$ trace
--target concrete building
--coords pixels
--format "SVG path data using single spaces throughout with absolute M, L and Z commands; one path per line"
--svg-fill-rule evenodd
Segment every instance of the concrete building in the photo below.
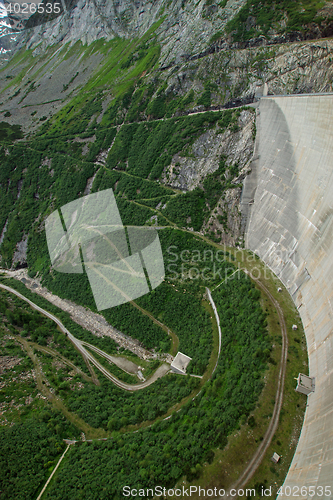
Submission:
M 173 372 L 182 374 L 186 374 L 186 369 L 192 358 L 180 352 L 179 351 L 171 364 L 171 368 Z
M 314 499 L 319 498 L 320 487 L 332 487 L 333 463 L 333 240 L 333 95 L 268 96 L 260 99 L 257 121 L 257 137 L 252 172 L 246 179 L 242 199 L 244 221 L 246 225 L 245 238 L 246 247 L 257 253 L 282 281 L 292 297 L 300 313 L 305 330 L 309 359 L 309 374 L 316 379 L 316 390 L 309 398 L 300 438 L 284 486 L 315 487 Z M 308 497 L 300 495 L 299 500 Z M 285 494 L 280 500 L 288 498 Z
M 275 452 L 274 453 L 271 459 L 275 464 L 278 463 L 281 457 Z
M 297 386 L 295 390 L 303 394 L 307 395 L 315 391 L 315 379 L 300 373 L 297 379 Z

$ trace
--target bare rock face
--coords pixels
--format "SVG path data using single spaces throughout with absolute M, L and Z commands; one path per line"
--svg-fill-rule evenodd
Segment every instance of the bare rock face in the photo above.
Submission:
M 239 119 L 240 130 L 233 134 L 227 131 L 222 142 L 221 154 L 225 155 L 227 159 L 226 164 L 230 166 L 237 164 L 239 168 L 239 172 L 238 176 L 232 179 L 232 183 L 238 187 L 226 190 L 222 195 L 207 221 L 202 228 L 203 232 L 210 232 L 215 238 L 219 238 L 220 243 L 230 246 L 243 245 L 243 239 L 242 219 L 240 207 L 240 202 L 242 191 L 242 182 L 247 175 L 252 171 L 250 166 L 254 151 L 254 127 L 255 115 L 249 111 L 243 111 Z
M 216 134 L 216 129 L 212 129 L 207 131 L 196 140 L 190 151 L 191 156 L 181 156 L 177 154 L 173 157 L 172 162 L 165 170 L 163 174 L 162 182 L 170 186 L 183 191 L 193 190 L 197 187 L 207 174 L 217 170 L 222 148 L 221 136 Z
M 41 124 L 40 120 L 52 117 L 76 94 L 84 87 L 89 79 L 100 71 L 105 72 L 105 52 L 98 49 L 90 55 L 85 52 L 91 42 L 97 39 L 110 40 L 118 36 L 130 40 L 137 39 L 157 22 L 161 23 L 154 33 L 154 44 L 159 44 L 161 50 L 158 67 L 142 74 L 142 83 L 163 82 L 166 96 L 183 97 L 192 89 L 194 93 L 193 107 L 209 81 L 216 86 L 211 93 L 211 106 L 232 105 L 235 101 L 250 102 L 256 93 L 258 85 L 268 84 L 268 94 L 281 94 L 332 91 L 333 71 L 333 39 L 327 39 L 239 49 L 219 40 L 213 47 L 210 41 L 212 35 L 222 31 L 227 21 L 236 14 L 244 2 L 229 0 L 224 8 L 219 8 L 214 14 L 206 14 L 205 1 L 201 0 L 196 4 L 191 0 L 187 2 L 175 0 L 169 6 L 165 0 L 158 0 L 154 3 L 125 0 L 107 2 L 99 0 L 78 0 L 72 10 L 53 20 L 26 31 L 19 36 L 16 49 L 27 48 L 32 50 L 29 56 L 10 69 L 12 80 L 0 79 L 2 90 L 2 101 L 11 114 L 7 123 L 21 125 L 24 133 L 33 133 Z M 103 113 L 115 97 L 106 91 Z M 31 75 L 34 79 L 34 88 L 29 92 Z M 19 83 L 13 78 L 21 74 L 25 75 Z M 102 113 L 97 119 L 98 124 L 102 117 Z M 216 51 L 211 53 L 212 46 Z M 11 80 L 13 85 L 7 86 Z M 70 47 L 79 42 L 76 47 Z
M 28 237 L 26 234 L 21 241 L 16 245 L 16 249 L 13 256 L 12 265 L 13 266 L 17 265 L 21 267 L 26 267 L 27 250 L 28 242 Z
M 317 41 L 307 42 L 294 46 L 290 44 L 288 47 L 279 47 L 274 58 L 269 63 L 266 70 L 269 94 L 311 93 L 316 92 L 328 92 L 332 91 L 332 79 L 333 73 L 332 62 L 332 57 L 333 47 L 332 40 L 322 41 Z
M 234 245 L 242 242 L 241 216 L 240 209 L 240 198 L 242 190 L 242 181 L 250 171 L 250 163 L 253 155 L 254 145 L 254 129 L 255 113 L 249 109 L 242 111 L 238 119 L 238 132 L 232 132 L 229 128 L 220 134 L 218 127 L 208 130 L 197 139 L 189 149 L 187 156 L 174 155 L 170 165 L 165 168 L 162 177 L 162 183 L 185 192 L 193 190 L 197 187 L 203 188 L 203 183 L 207 175 L 214 173 L 219 167 L 219 162 L 222 154 L 225 158 L 226 167 L 238 165 L 238 177 L 229 179 L 235 187 L 223 191 L 221 187 L 221 197 L 202 228 L 202 234 L 209 233 L 226 245 Z M 191 225 L 190 219 L 187 224 Z
M 8 77 L 13 79 L 13 87 L 2 77 L 2 101 L 11 114 L 8 124 L 21 124 L 24 132 L 33 132 L 41 125 L 41 121 L 54 115 L 82 89 L 90 78 L 102 69 L 106 58 L 102 48 L 89 55 L 81 43 L 87 46 L 96 40 L 111 40 L 118 37 L 137 40 L 152 27 L 161 50 L 158 66 L 142 73 L 141 78 L 144 83 L 158 82 L 156 93 L 162 88 L 167 96 L 182 97 L 193 90 L 192 112 L 198 111 L 198 100 L 208 82 L 212 85 L 211 106 L 234 106 L 235 101 L 254 98 L 259 85 L 267 85 L 268 94 L 308 93 L 332 91 L 333 73 L 333 43 L 332 39 L 247 47 L 243 49 L 220 40 L 213 47 L 211 36 L 222 30 L 244 4 L 246 0 L 228 0 L 224 8 L 219 4 L 206 5 L 206 0 L 181 0 L 148 2 L 141 0 L 75 0 L 67 13 L 24 32 L 19 36 L 16 49 L 23 48 L 31 49 L 31 57 L 16 63 Z M 239 165 L 239 178 L 230 180 L 241 187 L 226 190 L 201 231 L 214 233 L 224 243 L 235 244 L 241 240 L 239 206 L 242 180 L 249 169 L 249 164 L 253 151 L 253 129 L 254 117 L 250 111 L 243 111 L 239 119 L 239 132 L 233 132 L 229 129 L 222 133 L 215 129 L 209 130 L 196 140 L 187 153 L 175 155 L 163 174 L 162 183 L 183 191 L 190 191 L 203 186 L 205 178 L 216 171 L 222 154 L 226 156 L 226 166 Z M 99 124 L 104 112 L 115 97 L 108 89 L 104 89 L 103 113 L 96 118 Z M 24 242 L 15 251 L 15 262 L 25 263 Z M 35 75 L 34 88 L 29 92 L 29 71 Z M 90 193 L 92 177 L 87 182 L 84 194 Z M 104 165 L 105 159 L 102 153 L 96 160 Z M 21 74 L 25 75 L 18 84 L 14 78 Z M 87 140 L 82 146 L 84 153 L 88 151 Z M 248 18 L 249 27 L 255 21 Z M 48 54 L 46 63 L 41 56 Z M 78 41 L 77 47 L 70 49 Z
M 186 80 L 190 79 L 194 88 L 198 88 L 203 82 L 208 80 L 217 84 L 219 90 L 212 94 L 212 104 L 217 105 L 226 103 L 236 98 L 241 99 L 254 96 L 258 85 L 268 83 L 268 94 L 289 94 L 321 92 L 332 91 L 333 71 L 333 42 L 330 38 L 326 40 L 309 41 L 238 50 L 222 50 L 217 53 L 211 54 L 198 60 L 185 63 L 181 68 L 182 73 L 186 75 Z M 168 81 L 174 78 L 171 69 Z
M 162 182 L 174 188 L 184 191 L 191 191 L 199 186 L 202 187 L 202 183 L 207 174 L 215 172 L 218 168 L 220 158 L 223 153 L 227 158 L 226 163 L 228 166 L 238 163 L 240 171 L 246 166 L 253 153 L 253 132 L 254 114 L 249 110 L 243 110 L 239 118 L 239 131 L 233 132 L 228 128 L 222 135 L 217 128 L 211 129 L 206 132 L 197 139 L 189 150 L 189 155 L 183 157 L 177 154 L 173 158 L 171 163 L 164 171 L 162 175 Z
M 159 0 L 152 2 L 125 0 L 78 0 L 70 10 L 53 20 L 30 29 L 20 35 L 17 48 L 25 47 L 41 53 L 49 46 L 60 42 L 73 44 L 78 41 L 88 45 L 94 41 L 102 38 L 110 40 L 116 37 L 129 38 L 140 37 L 157 22 L 161 23 L 158 29 L 158 40 L 162 45 L 162 52 L 160 62 L 161 66 L 181 63 L 194 53 L 199 53 L 207 48 L 207 42 L 217 31 L 223 29 L 228 20 L 232 18 L 246 2 L 242 0 L 229 0 L 224 8 L 213 5 L 213 9 L 207 10 L 204 0 L 197 2 L 193 0 L 175 0 L 170 3 L 165 0 Z

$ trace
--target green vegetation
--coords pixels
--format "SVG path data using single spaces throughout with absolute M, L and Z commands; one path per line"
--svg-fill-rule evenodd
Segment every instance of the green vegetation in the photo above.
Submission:
M 170 349 L 170 341 L 167 334 L 160 328 L 153 323 L 150 319 L 129 303 L 102 311 L 103 315 L 109 323 L 122 332 L 135 338 L 141 342 L 148 348 L 157 348 L 158 350 L 167 351 Z M 96 307 L 93 298 L 89 282 L 86 274 L 80 275 L 63 274 L 57 272 L 53 272 L 53 277 L 49 274 L 45 276 L 44 283 L 52 292 L 63 298 L 69 298 L 77 303 L 96 311 Z M 92 341 L 82 337 L 78 337 L 89 342 Z M 96 345 L 95 342 L 91 342 Z M 107 352 L 112 353 L 108 350 Z
M 196 138 L 209 128 L 213 127 L 216 122 L 222 117 L 222 113 L 207 112 L 209 113 L 179 118 L 173 118 L 160 122 L 140 124 L 131 124 L 123 126 L 120 131 L 109 154 L 107 161 L 107 167 L 111 169 L 126 170 L 127 173 L 143 178 L 158 179 L 161 175 L 165 167 L 170 164 L 173 154 L 184 152 L 186 148 L 193 143 Z
M 174 376 L 169 380 L 161 378 L 160 383 L 168 381 L 167 387 L 151 386 L 152 392 L 146 391 L 129 398 L 103 378 L 100 389 L 88 384 L 75 393 L 61 386 L 58 391 L 70 407 L 92 424 L 101 426 L 113 433 L 113 439 L 106 442 L 78 445 L 69 451 L 66 467 L 60 469 L 46 494 L 51 498 L 64 497 L 71 488 L 80 499 L 79 491 L 85 491 L 85 496 L 93 498 L 97 494 L 99 498 L 122 498 L 121 487 L 129 482 L 135 487 L 151 487 L 162 482 L 171 487 L 184 473 L 188 481 L 199 481 L 206 468 L 204 462 L 215 464 L 214 457 L 223 454 L 227 436 L 231 430 L 243 425 L 254 426 L 253 431 L 257 436 L 258 417 L 253 415 L 256 400 L 263 384 L 260 374 L 268 362 L 274 367 L 276 358 L 271 349 L 271 339 L 267 336 L 266 322 L 271 320 L 260 308 L 261 294 L 244 274 L 237 274 L 213 292 L 221 320 L 222 336 L 222 350 L 217 369 L 211 381 L 206 384 L 198 397 L 188 403 L 170 419 L 156 424 L 135 434 L 118 434 L 124 426 L 135 425 L 163 414 L 170 404 L 189 394 L 195 385 L 197 379 Z M 212 259 L 206 244 L 188 233 L 167 229 L 161 233 L 163 247 L 169 244 L 182 245 L 178 250 L 187 248 L 186 260 L 189 266 L 195 262 L 200 268 L 208 266 Z M 187 290 L 198 290 L 194 281 L 184 277 L 173 282 L 178 289 L 181 285 Z M 94 482 L 91 470 L 96 468 L 91 464 L 103 462 L 103 468 L 98 473 L 98 484 Z M 301 343 L 299 335 L 294 334 L 296 347 Z M 169 252 L 174 262 L 175 258 L 170 252 L 178 253 L 173 246 Z M 279 345 L 280 336 L 274 333 L 274 340 Z M 222 256 L 231 257 L 219 250 L 219 262 Z M 277 325 L 271 325 L 271 331 L 277 332 Z M 139 477 L 135 464 L 140 463 Z M 153 297 L 151 311 L 157 297 Z M 166 322 L 167 313 L 161 319 Z M 274 395 L 275 387 L 273 383 L 272 390 Z M 208 441 L 212 447 L 206 447 Z M 186 385 L 186 380 L 193 386 Z M 287 318 L 291 323 L 295 320 Z
M 1 305 L 0 309 L 6 319 L 6 326 L 11 333 L 18 334 L 31 342 L 35 342 L 41 346 L 56 346 L 60 353 L 84 371 L 88 372 L 86 364 L 70 342 L 63 333 L 58 330 L 54 322 L 31 309 L 29 305 L 17 297 L 8 292 L 1 290 L 2 295 L 11 299 L 11 304 L 15 305 L 14 310 L 12 307 Z M 19 290 L 27 296 L 34 302 L 47 309 L 48 302 L 37 296 L 31 292 L 21 283 L 16 280 L 10 280 L 6 279 L 4 283 L 14 288 Z M 69 315 L 60 311 L 59 318 L 72 328 L 73 335 L 78 331 L 84 337 L 84 330 L 69 319 Z M 59 312 L 59 308 L 54 308 L 54 312 Z M 90 335 L 89 340 L 92 340 Z M 84 340 L 88 339 L 85 336 Z
M 165 212 L 166 217 L 172 220 L 181 227 L 191 226 L 196 231 L 200 230 L 203 224 L 206 210 L 204 193 L 201 189 L 197 188 L 196 189 L 171 199 L 168 203 Z
M 237 131 L 237 121 L 240 111 L 228 112 L 210 112 L 193 116 L 168 119 L 162 122 L 123 125 L 118 134 L 115 127 L 105 128 L 101 127 L 75 135 L 52 137 L 44 135 L 23 143 L 0 149 L 1 170 L 0 175 L 0 195 L 3 200 L 0 209 L 0 227 L 4 227 L 8 218 L 7 228 L 1 248 L 4 264 L 10 265 L 15 246 L 24 236 L 26 228 L 30 228 L 28 246 L 28 264 L 32 271 L 45 273 L 49 266 L 44 232 L 40 230 L 41 221 L 48 213 L 51 192 L 57 208 L 83 195 L 88 179 L 98 172 L 94 182 L 92 191 L 110 188 L 114 189 L 124 224 L 145 225 L 153 215 L 159 215 L 159 221 L 164 225 L 175 223 L 183 227 L 189 225 L 197 230 L 201 228 L 205 217 L 209 215 L 208 207 L 212 206 L 211 195 L 213 189 L 217 195 L 219 188 L 217 183 L 213 188 L 207 180 L 203 191 L 198 189 L 192 192 L 176 195 L 172 189 L 160 186 L 153 181 L 160 177 L 165 167 L 169 165 L 174 154 L 187 155 L 193 141 L 206 130 L 215 126 L 220 134 L 229 126 L 232 132 Z M 93 163 L 100 151 L 105 151 L 115 141 L 107 158 L 106 169 Z M 96 97 L 85 104 L 90 110 L 86 116 L 85 123 L 94 115 L 95 104 L 100 110 L 100 100 Z M 220 184 L 220 190 L 233 187 L 228 180 L 223 184 L 222 177 L 215 178 Z M 161 202 L 169 201 L 164 212 L 156 212 L 155 207 Z M 73 126 L 78 127 L 77 120 L 73 118 Z M 186 222 L 190 217 L 190 225 Z M 168 221 L 162 218 L 164 214 Z
M 258 484 L 272 485 L 272 496 L 276 495 L 278 487 L 282 485 L 292 459 L 303 422 L 304 411 L 306 404 L 306 397 L 295 391 L 295 379 L 299 372 L 307 373 L 307 358 L 306 343 L 299 315 L 287 290 L 283 288 L 283 292 L 276 292 L 280 282 L 271 272 L 264 271 L 265 265 L 257 259 L 251 252 L 229 249 L 238 264 L 257 275 L 259 269 L 261 274 L 260 280 L 279 303 L 283 310 L 290 344 L 298 347 L 298 358 L 288 354 L 283 405 L 279 421 L 279 425 L 271 444 L 254 476 L 247 484 L 247 488 L 257 488 Z M 248 419 L 243 416 L 240 420 L 240 429 L 228 437 L 228 447 L 223 450 L 214 450 L 215 458 L 213 464 L 204 466 L 201 477 L 190 483 L 198 487 L 211 488 L 217 487 L 228 489 L 239 479 L 240 463 L 240 455 L 244 464 L 252 459 L 254 453 L 262 441 L 263 437 L 271 418 L 276 397 L 276 381 L 278 377 L 280 366 L 282 337 L 280 333 L 281 329 L 280 320 L 276 310 L 267 294 L 261 293 L 260 303 L 266 317 L 267 324 L 273 349 L 269 348 L 270 353 L 267 359 L 270 369 L 265 375 L 265 386 L 258 400 L 257 406 Z M 271 457 L 275 451 L 282 457 L 278 464 L 272 466 Z M 292 332 L 292 324 L 298 324 L 297 337 Z M 218 303 L 219 288 L 212 294 Z M 199 494 L 193 494 L 194 500 L 199 500 Z M 178 488 L 183 482 L 182 477 L 177 484 Z M 258 494 L 253 498 L 257 500 L 262 497 Z M 238 276 L 236 275 L 230 279 L 229 284 Z M 233 320 L 238 322 L 238 314 Z M 290 438 L 292 434 L 294 438 L 292 442 Z M 263 345 L 260 349 L 263 355 Z M 247 499 L 245 494 L 242 499 Z M 231 308 L 230 314 L 234 313 Z
M 77 73 L 70 79 L 68 83 L 63 85 L 63 89 L 62 92 L 66 91 L 73 82 L 75 79 L 79 74 L 79 72 L 75 72 Z
M 11 125 L 6 122 L 1 122 L 0 125 L 0 143 L 11 143 L 15 140 L 23 138 L 23 134 L 21 130 L 21 126 L 19 125 Z M 11 115 L 8 111 L 4 116 L 5 116 L 9 117 Z
M 248 278 L 244 276 L 239 281 L 231 279 L 226 288 L 221 288 L 216 294 L 222 319 L 222 328 L 227 332 L 217 369 L 212 380 L 205 385 L 199 396 L 182 407 L 181 411 L 171 417 L 137 433 L 123 435 L 115 434 L 112 440 L 91 445 L 82 445 L 71 450 L 65 467 L 60 470 L 47 493 L 46 498 L 64 498 L 71 490 L 73 498 L 81 498 L 77 485 L 77 476 L 82 469 L 86 472 L 79 482 L 87 497 L 111 498 L 118 499 L 122 498 L 121 487 L 127 483 L 135 487 L 152 487 L 157 484 L 163 484 L 171 487 L 182 474 L 190 481 L 200 476 L 204 460 L 210 462 L 215 458 L 213 448 L 223 449 L 227 442 L 227 436 L 233 429 L 237 428 L 240 417 L 250 415 L 263 384 L 260 376 L 265 368 L 266 351 L 270 347 L 265 326 L 265 317 L 262 313 L 258 301 L 259 296 Z M 232 323 L 236 306 L 241 308 L 244 327 L 240 321 L 238 326 Z M 96 471 L 92 464 L 102 462 L 104 466 L 99 475 L 98 486 L 94 478 Z M 246 326 L 248 316 L 252 316 L 249 331 Z M 181 376 L 178 383 L 186 385 L 186 379 Z M 111 420 L 110 427 L 116 424 L 117 420 Z M 253 369 L 258 375 L 253 378 Z M 137 468 L 138 462 L 140 466 L 139 475 Z
M 47 320 L 40 315 L 30 314 L 15 305 L 12 294 L 8 296 L 1 290 L 0 313 L 2 325 L 0 331 L 1 361 L 8 360 L 10 365 L 5 364 L 1 376 L 0 402 L 2 407 L 0 433 L 0 447 L 2 451 L 0 459 L 0 475 L 1 497 L 11 500 L 24 500 L 28 498 L 34 498 L 49 475 L 58 459 L 65 448 L 63 438 L 78 437 L 78 430 L 72 426 L 62 414 L 54 409 L 42 399 L 39 398 L 35 375 L 33 373 L 34 364 L 13 335 L 23 331 L 20 323 L 29 319 L 33 329 L 32 321 L 39 325 L 32 332 L 37 335 L 41 335 L 42 324 Z M 42 337 L 37 337 L 40 342 Z M 25 324 L 24 328 L 30 328 Z
M 152 292 L 136 301 L 138 305 L 160 320 L 178 336 L 180 343 L 179 349 L 186 354 L 193 358 L 189 369 L 190 373 L 202 375 L 207 365 L 211 350 L 211 328 L 208 316 L 201 306 L 202 295 L 205 290 L 205 281 L 197 277 L 198 270 L 192 275 L 191 267 L 198 268 L 201 272 L 209 270 L 212 277 L 210 282 L 211 286 L 218 283 L 225 277 L 234 270 L 233 266 L 224 260 L 224 254 L 214 255 L 206 243 L 197 240 L 193 235 L 179 231 L 166 229 L 160 232 L 160 236 L 166 269 L 166 282 L 162 284 Z M 139 340 L 148 348 L 154 348 L 163 352 L 168 352 L 171 346 L 169 336 L 146 315 L 129 303 L 112 308 L 101 312 L 109 323 L 122 332 Z M 60 297 L 70 299 L 77 303 L 96 310 L 88 280 L 86 274 L 78 275 L 54 272 L 44 274 L 44 285 Z M 196 252 L 207 257 L 200 262 L 182 262 L 177 255 L 184 249 L 188 252 Z M 74 324 L 75 329 L 72 333 L 81 339 L 96 344 L 82 334 L 77 334 L 77 328 Z M 45 302 L 43 307 L 53 312 Z M 192 315 L 195 309 L 197 315 Z M 67 326 L 65 317 L 63 323 Z M 112 354 L 111 350 L 106 351 Z
M 325 27 L 325 23 L 330 22 L 333 18 L 328 19 L 318 15 L 318 11 L 325 5 L 325 2 L 316 0 L 306 0 L 298 1 L 283 0 L 279 2 L 275 0 L 248 0 L 235 17 L 227 23 L 226 32 L 232 36 L 233 41 L 238 42 L 243 42 L 260 35 L 269 36 L 271 28 L 279 34 L 288 33 L 298 31 L 304 34 L 311 28 L 313 30 L 314 26 L 321 28 Z M 284 21 L 286 16 L 287 22 L 284 28 L 282 21 Z
M 223 32 L 221 31 L 219 31 L 215 33 L 210 39 L 209 44 L 212 44 L 223 37 Z
M 167 334 L 146 316 L 130 304 L 128 303 L 103 311 L 103 315 L 108 322 L 124 333 L 129 335 L 139 340 L 142 344 L 148 348 L 154 348 L 163 352 L 168 352 L 170 349 L 170 340 Z
M 119 380 L 124 382 L 128 384 L 138 384 L 139 380 L 136 375 L 128 373 L 123 370 L 113 363 L 108 361 L 105 357 L 98 354 L 93 350 L 86 346 L 85 345 L 86 350 L 92 354 L 97 361 Z
M 64 417 L 60 414 L 50 409 L 39 413 L 35 418 L 26 420 L 11 427 L 0 427 L 0 446 L 2 451 L 0 459 L 0 474 L 1 496 L 7 500 L 25 500 L 29 498 L 34 498 L 54 467 L 65 448 L 62 436 L 68 436 L 70 427 Z
M 61 362 L 63 358 L 59 358 L 61 369 L 57 371 L 49 352 L 38 352 L 38 357 L 42 362 L 45 375 L 55 391 L 69 407 L 70 411 L 77 413 L 86 422 L 95 428 L 100 427 L 109 430 L 119 429 L 125 426 L 139 424 L 147 420 L 152 420 L 167 412 L 169 408 L 190 394 L 197 386 L 199 382 L 197 378 L 186 377 L 171 375 L 158 380 L 151 386 L 143 390 L 132 393 L 124 392 L 104 377 L 100 377 L 101 385 L 97 387 L 93 382 L 88 383 L 77 375 L 73 378 L 72 367 L 66 368 Z M 34 302 L 49 311 L 53 312 L 77 338 L 84 340 L 112 354 L 117 353 L 116 345 L 112 339 L 96 337 L 71 321 L 68 315 L 57 308 L 44 299 L 26 289 L 22 283 L 12 279 L 6 279 L 5 283 L 21 291 Z M 7 320 L 7 326 L 14 333 L 32 340 L 37 340 L 38 344 L 42 346 L 46 345 L 40 331 L 41 327 L 34 329 L 32 322 L 26 323 L 29 319 L 29 306 L 20 299 L 8 292 L 1 291 L 2 295 L 9 298 L 15 306 L 8 309 L 8 303 L 6 299 L 0 303 L 0 311 L 12 320 L 13 328 Z M 55 326 L 53 322 L 35 311 L 31 314 L 39 320 L 39 325 L 46 321 L 49 327 L 42 333 L 49 334 L 47 345 L 57 352 L 74 362 L 76 366 L 84 365 L 78 353 L 73 357 L 68 347 L 71 345 L 64 335 L 57 331 L 51 336 Z M 120 370 L 104 361 L 103 363 L 113 374 L 129 383 L 137 383 L 137 380 L 123 372 L 120 377 Z M 148 377 L 158 366 L 158 361 L 149 364 L 142 362 L 148 368 L 144 373 Z M 22 351 L 16 344 L 12 346 L 7 346 L 12 355 Z M 13 392 L 11 386 L 3 393 L 5 397 Z M 93 352 L 94 356 L 101 361 L 100 357 Z M 76 387 L 78 381 L 80 386 Z
M 198 105 L 202 105 L 206 108 L 209 108 L 211 105 L 211 94 L 210 90 L 205 90 L 201 95 L 197 102 Z
M 131 176 L 119 171 L 101 170 L 94 184 L 94 191 L 112 188 L 116 196 L 120 196 L 129 200 L 146 201 L 159 199 L 165 196 L 170 196 L 171 191 L 148 180 L 137 177 Z M 158 201 L 154 201 L 154 205 L 158 205 Z
M 98 388 L 92 384 L 86 384 L 85 387 L 78 392 L 70 396 L 68 403 L 70 410 L 76 413 L 92 426 L 96 428 L 101 427 L 110 431 L 118 430 L 129 425 L 134 425 L 139 424 L 148 420 L 153 421 L 158 417 L 165 414 L 170 408 L 185 397 L 189 395 L 198 384 L 198 379 L 189 377 L 178 376 L 170 374 L 155 381 L 152 385 L 145 389 L 131 393 L 126 392 L 114 386 L 113 383 L 101 377 L 101 384 Z M 132 379 L 131 383 L 136 383 Z
M 262 311 L 259 301 L 261 294 L 260 290 L 256 289 L 249 279 L 241 273 L 237 273 L 234 277 L 226 281 L 218 288 L 213 293 L 213 298 L 215 302 L 221 322 L 222 342 L 221 350 L 228 361 L 228 378 L 226 386 L 230 389 L 234 384 L 240 390 L 240 386 L 250 382 L 244 380 L 244 376 L 245 366 L 242 366 L 241 360 L 246 360 L 246 364 L 253 363 L 252 377 L 252 381 L 260 378 L 259 373 L 263 368 L 262 364 L 264 364 L 270 359 L 271 343 L 268 336 L 266 314 Z M 236 336 L 237 347 L 237 355 L 232 359 L 228 352 L 231 348 L 231 353 L 235 349 L 233 340 Z M 234 281 L 238 281 L 236 287 Z

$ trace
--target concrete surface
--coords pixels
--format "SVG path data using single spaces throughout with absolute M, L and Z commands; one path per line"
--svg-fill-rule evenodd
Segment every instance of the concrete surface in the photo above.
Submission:
M 321 495 L 321 486 L 333 488 L 333 270 L 333 95 L 316 95 L 312 96 L 272 96 L 261 98 L 257 118 L 257 152 L 259 156 L 253 165 L 254 169 L 246 181 L 242 199 L 246 228 L 245 241 L 247 247 L 259 255 L 287 287 L 300 313 L 305 330 L 309 357 L 309 375 L 316 379 L 316 390 L 308 396 L 308 405 L 298 446 L 284 485 L 306 487 L 307 494 L 298 493 L 298 498 L 333 498 L 333 495 Z M 309 495 L 309 486 L 314 487 L 315 495 Z M 284 494 L 280 499 L 295 498 Z

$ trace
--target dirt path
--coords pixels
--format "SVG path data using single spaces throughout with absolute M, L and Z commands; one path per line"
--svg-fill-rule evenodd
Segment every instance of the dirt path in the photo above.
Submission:
M 287 361 L 288 343 L 286 324 L 283 312 L 279 304 L 263 283 L 252 277 L 259 287 L 263 290 L 274 306 L 278 315 L 281 328 L 282 338 L 282 348 L 280 365 L 275 403 L 271 420 L 262 441 L 245 469 L 238 479 L 220 500 L 224 500 L 231 497 L 238 498 L 230 494 L 231 489 L 243 489 L 254 474 L 261 463 L 276 431 L 283 402 L 283 395 Z M 77 339 L 73 336 L 61 325 L 63 330 L 85 358 L 93 364 L 108 378 L 121 388 L 131 391 L 140 389 L 151 384 L 160 377 L 165 375 L 169 370 L 169 366 L 164 364 L 158 369 L 150 379 L 141 384 L 134 385 L 126 384 L 120 381 L 106 370 L 91 354 L 87 352 Z M 25 348 L 32 359 L 36 368 L 37 384 L 40 391 L 62 411 L 67 418 L 81 428 L 86 428 L 87 433 L 91 430 L 84 421 L 75 415 L 71 414 L 59 399 L 46 388 L 43 382 L 43 376 L 40 363 L 28 342 L 22 339 L 22 343 L 26 344 Z M 12 288 L 0 284 L 1 287 L 16 294 L 31 304 L 34 304 Z M 57 318 L 43 310 L 38 306 L 34 305 L 36 309 L 45 314 L 52 319 L 58 324 L 61 323 Z M 167 327 L 154 318 L 155 322 L 158 322 L 159 326 Z M 246 274 L 250 274 L 246 269 L 242 269 Z M 140 310 L 142 309 L 135 304 Z
M 34 351 L 34 349 L 27 340 L 17 336 L 14 336 L 23 346 L 28 355 L 31 359 L 34 365 L 36 377 L 37 388 L 42 395 L 59 410 L 62 412 L 67 419 L 87 435 L 97 437 L 106 437 L 106 432 L 102 429 L 95 429 L 90 426 L 82 419 L 77 415 L 69 411 L 62 401 L 47 387 L 46 383 L 47 381 L 43 373 L 41 363 Z
M 126 373 L 131 374 L 137 375 L 139 371 L 139 366 L 126 358 L 119 356 L 114 356 L 106 353 L 97 347 L 85 341 L 81 341 L 82 345 L 95 352 L 117 366 Z
M 65 357 L 55 350 L 48 347 L 41 346 L 35 342 L 25 341 L 25 342 L 29 344 L 32 348 L 39 351 L 43 353 L 49 354 L 54 357 L 57 358 L 72 369 L 77 374 L 81 376 L 85 381 L 95 383 L 95 385 L 99 385 L 93 377 L 90 377 L 79 368 L 73 363 Z M 15 339 L 23 345 L 23 338 L 17 335 L 16 334 Z
M 219 341 L 217 358 L 214 369 L 212 373 L 212 375 L 213 375 L 217 367 L 220 355 L 221 349 L 222 338 L 222 334 L 220 326 L 220 322 L 215 302 L 214 301 L 211 294 L 211 291 L 206 286 L 206 290 L 208 297 L 209 301 L 212 307 L 214 314 L 218 330 Z

